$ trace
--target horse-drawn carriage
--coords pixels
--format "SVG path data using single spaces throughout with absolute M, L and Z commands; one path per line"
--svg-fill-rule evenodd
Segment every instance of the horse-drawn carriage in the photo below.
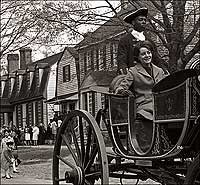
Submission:
M 135 117 L 135 106 L 134 97 L 130 96 L 123 96 L 105 93 L 107 98 L 104 109 L 99 110 L 95 118 L 85 110 L 74 110 L 67 115 L 59 130 L 55 144 L 53 159 L 53 184 L 57 185 L 64 182 L 68 182 L 74 184 L 109 184 L 109 177 L 129 179 L 146 180 L 149 178 L 162 184 L 200 184 L 200 72 L 200 62 L 199 60 L 187 65 L 186 69 L 175 73 L 167 77 L 154 86 L 153 91 L 154 116 L 152 128 L 152 133 L 150 137 L 151 143 L 149 147 L 144 147 L 144 143 L 141 143 L 139 138 L 144 137 L 136 130 Z M 102 129 L 99 124 L 104 122 L 106 129 Z

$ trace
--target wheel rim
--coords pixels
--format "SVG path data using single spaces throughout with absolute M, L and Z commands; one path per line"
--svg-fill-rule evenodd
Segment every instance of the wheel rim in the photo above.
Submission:
M 77 110 L 70 113 L 64 121 L 59 130 L 55 144 L 54 148 L 53 163 L 53 184 L 59 184 L 63 181 L 75 184 L 93 184 L 98 181 L 98 184 L 108 184 L 108 165 L 105 147 L 104 141 L 99 128 L 94 118 L 88 113 L 84 111 L 79 111 Z
M 195 177 L 194 178 L 193 185 L 200 185 L 200 171 L 197 171 Z

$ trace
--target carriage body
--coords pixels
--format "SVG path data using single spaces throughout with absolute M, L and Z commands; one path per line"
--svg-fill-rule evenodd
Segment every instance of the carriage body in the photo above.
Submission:
M 143 151 L 137 139 L 137 134 L 135 130 L 136 106 L 133 96 L 126 97 L 105 93 L 107 98 L 107 106 L 102 110 L 99 111 L 94 119 L 87 111 L 81 110 L 77 110 L 73 111 L 67 115 L 60 128 L 57 137 L 54 149 L 53 164 L 53 183 L 57 185 L 61 181 L 70 182 L 74 184 L 93 184 L 97 181 L 98 184 L 109 184 L 109 177 L 125 178 L 140 179 L 145 180 L 150 178 L 163 184 L 172 183 L 179 184 L 183 184 L 187 176 L 188 168 L 191 163 L 199 160 L 200 145 L 199 141 L 200 133 L 200 76 L 194 75 L 194 70 L 192 73 L 186 70 L 186 73 L 179 74 L 174 76 L 173 75 L 157 85 L 153 90 L 154 118 L 152 128 L 151 145 L 147 150 Z M 102 121 L 106 124 L 107 132 L 110 142 L 108 147 L 105 143 L 105 131 L 102 132 L 99 126 Z M 197 61 L 187 66 L 188 69 L 195 69 L 195 71 L 200 71 L 200 61 Z M 69 167 L 64 172 L 60 161 Z M 66 150 L 69 151 L 71 159 L 66 158 Z M 71 140 L 65 136 L 71 133 Z M 124 172 L 135 173 L 131 175 L 124 174 Z M 199 166 L 194 166 L 198 171 L 199 175 Z M 122 175 L 116 172 L 123 171 Z M 126 163 L 126 160 L 134 161 Z M 62 177 L 59 173 L 63 173 Z M 197 178 L 199 184 L 199 176 Z
M 105 120 L 108 124 L 111 131 L 114 148 L 116 148 L 119 154 L 126 158 L 137 159 L 163 159 L 165 158 L 186 156 L 191 157 L 200 151 L 200 145 L 197 138 L 200 137 L 199 132 L 200 99 L 200 82 L 197 76 L 185 79 L 183 78 L 181 73 L 168 78 L 167 78 L 156 86 L 153 90 L 154 117 L 153 124 L 152 141 L 149 150 L 142 152 L 138 144 L 134 130 L 135 118 L 135 112 L 136 106 L 134 101 L 134 97 L 122 97 L 114 95 L 108 95 L 109 109 L 109 117 Z M 200 66 L 199 62 L 192 66 L 199 70 Z M 123 131 L 126 139 L 120 137 Z M 191 74 L 184 74 L 186 76 Z

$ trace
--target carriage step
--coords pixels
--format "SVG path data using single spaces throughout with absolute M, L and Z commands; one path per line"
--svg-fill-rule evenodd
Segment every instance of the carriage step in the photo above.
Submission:
M 120 157 L 120 156 L 116 154 L 113 150 L 113 147 L 106 147 L 106 151 L 107 155 L 109 155 L 115 157 Z
M 135 160 L 135 164 L 139 166 L 150 166 L 151 168 L 152 164 L 152 161 L 148 160 Z

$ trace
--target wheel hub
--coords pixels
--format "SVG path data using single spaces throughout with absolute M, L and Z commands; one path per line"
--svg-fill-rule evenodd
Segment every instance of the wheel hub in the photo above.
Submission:
M 73 170 L 65 172 L 65 176 L 66 182 L 76 184 L 83 184 L 84 181 L 83 180 L 84 175 L 83 177 L 83 170 L 79 167 L 77 167 L 73 169 Z

